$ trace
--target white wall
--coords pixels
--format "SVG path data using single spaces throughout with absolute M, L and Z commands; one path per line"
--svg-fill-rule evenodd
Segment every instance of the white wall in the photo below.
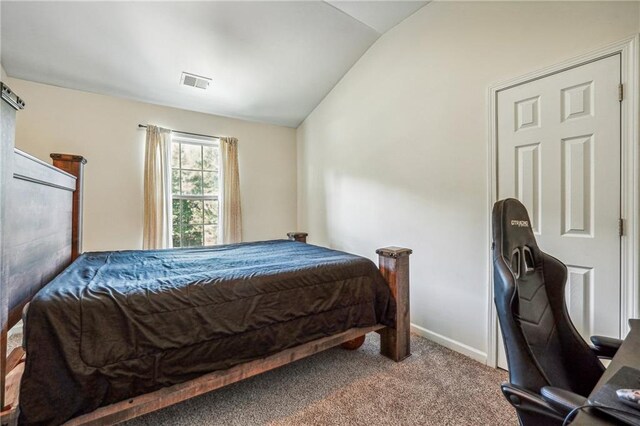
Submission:
M 284 127 L 256 123 L 142 103 L 123 99 L 66 89 L 10 78 L 8 84 L 26 103 L 26 108 L 17 115 L 16 147 L 48 161 L 50 152 L 81 154 L 87 158 L 84 209 L 84 250 L 140 249 L 142 240 L 143 206 L 143 168 L 145 131 L 138 129 L 138 123 L 150 123 L 174 129 L 198 133 L 235 136 L 239 139 L 239 160 L 243 217 L 244 239 L 248 241 L 286 237 L 286 232 L 296 229 L 296 161 L 295 130 Z
M 373 257 L 376 247 L 393 244 L 415 249 L 411 261 L 411 321 L 432 336 L 480 360 L 486 358 L 488 262 L 490 245 L 487 224 L 490 207 L 487 203 L 487 88 L 493 84 L 570 58 L 639 32 L 639 3 L 583 2 L 436 2 L 430 3 L 382 37 L 364 55 L 298 129 L 298 226 L 310 233 L 310 241 Z

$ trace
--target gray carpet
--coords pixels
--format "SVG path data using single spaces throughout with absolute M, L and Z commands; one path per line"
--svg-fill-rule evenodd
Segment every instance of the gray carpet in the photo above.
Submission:
M 401 363 L 395 363 L 379 355 L 379 337 L 372 332 L 362 348 L 353 352 L 335 348 L 281 368 L 128 422 L 126 426 L 189 425 L 410 425 L 517 425 L 515 413 L 500 394 L 499 384 L 506 379 L 506 373 L 489 368 L 466 357 L 418 336 L 412 336 L 412 356 Z

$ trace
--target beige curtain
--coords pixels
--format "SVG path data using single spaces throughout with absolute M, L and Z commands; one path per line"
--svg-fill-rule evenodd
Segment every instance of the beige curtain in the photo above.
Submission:
M 230 137 L 220 138 L 221 188 L 220 226 L 221 230 L 222 242 L 224 244 L 242 242 L 242 225 L 239 176 L 238 159 L 238 139 Z
M 171 163 L 171 131 L 148 124 L 146 135 L 144 178 L 144 217 L 143 240 L 143 249 L 159 249 L 171 247 Z

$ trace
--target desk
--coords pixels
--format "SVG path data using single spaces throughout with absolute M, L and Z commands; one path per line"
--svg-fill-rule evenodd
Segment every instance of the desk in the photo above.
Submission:
M 628 320 L 631 329 L 620 348 L 596 385 L 590 396 L 592 395 L 602 386 L 623 366 L 628 366 L 633 368 L 640 369 L 640 319 Z M 596 414 L 593 409 L 579 413 L 571 424 L 583 426 L 610 425 L 617 424 L 610 418 L 600 414 Z

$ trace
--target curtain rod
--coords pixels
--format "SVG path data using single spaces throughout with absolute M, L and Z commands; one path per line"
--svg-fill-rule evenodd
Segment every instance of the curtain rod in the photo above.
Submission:
M 223 137 L 219 136 L 202 134 L 195 133 L 182 131 L 174 130 L 171 129 L 170 128 L 171 132 L 178 133 L 186 135 L 204 137 L 217 139 L 221 139 Z M 139 124 L 138 125 L 139 128 L 147 128 L 147 125 Z

